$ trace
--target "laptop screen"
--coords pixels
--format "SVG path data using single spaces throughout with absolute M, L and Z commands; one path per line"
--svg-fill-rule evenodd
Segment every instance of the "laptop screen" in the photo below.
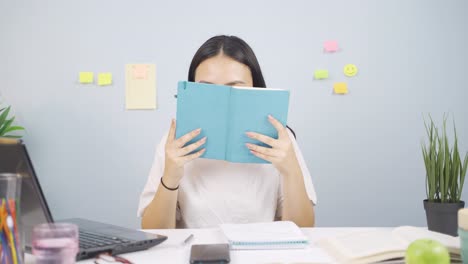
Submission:
M 49 209 L 36 176 L 28 154 L 24 144 L 23 144 L 18 141 L 17 144 L 0 144 L 0 173 L 13 173 L 21 175 L 22 179 L 20 207 L 21 223 L 25 236 L 25 245 L 31 245 L 31 240 L 32 228 L 37 224 L 49 222 L 53 222 Z

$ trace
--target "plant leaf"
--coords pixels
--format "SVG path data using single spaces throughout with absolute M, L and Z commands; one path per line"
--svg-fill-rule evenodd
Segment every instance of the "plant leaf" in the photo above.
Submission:
M 11 106 L 7 107 L 5 111 L 0 115 L 0 130 L 2 127 L 6 121 L 4 120 L 6 120 L 10 110 Z M 2 112 L 4 109 L 6 108 L 2 109 Z
M 444 180 L 444 191 L 443 189 L 444 200 L 446 201 L 450 200 L 450 197 L 448 192 L 449 188 L 449 182 L 451 170 L 451 163 L 452 163 L 448 140 L 446 135 L 444 132 L 444 141 L 445 149 L 444 147 L 445 155 L 444 153 L 445 159 L 444 168 L 444 172 L 443 176 Z
M 2 137 L 9 138 L 20 138 L 23 136 L 11 135 L 6 135 Z
M 452 185 L 451 183 L 452 191 L 452 196 L 454 200 L 454 202 L 458 202 L 459 192 L 458 188 L 459 184 L 459 176 L 460 166 L 461 162 L 458 147 L 458 140 L 455 128 L 455 125 L 454 128 L 454 137 L 455 135 L 454 145 L 452 153 L 452 162 L 451 173 L 451 177 Z
M 421 142 L 421 146 L 423 158 L 424 163 L 426 171 L 425 183 L 426 189 L 426 196 L 428 200 L 430 197 L 429 191 L 430 187 L 430 183 L 431 184 L 428 178 L 429 178 L 428 173 L 428 167 L 429 163 L 427 157 L 427 153 L 426 148 L 424 142 Z
M 458 200 L 460 200 L 461 195 L 463 188 L 466 174 L 468 166 L 468 151 L 465 155 L 465 158 L 463 164 L 461 168 L 460 181 L 460 187 L 459 196 Z
M 14 120 L 14 116 L 13 118 L 6 120 L 6 122 L 2 125 L 4 126 L 0 127 L 0 136 L 4 136 L 5 135 L 4 131 L 6 131 L 11 125 Z
M 12 126 L 8 128 L 4 131 L 4 135 L 5 134 L 9 132 L 21 130 L 25 130 L 24 127 L 18 126 Z

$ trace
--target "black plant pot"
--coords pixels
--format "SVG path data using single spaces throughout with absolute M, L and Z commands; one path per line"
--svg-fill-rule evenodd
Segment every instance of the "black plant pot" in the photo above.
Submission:
M 458 203 L 451 203 L 429 202 L 427 199 L 423 201 L 424 203 L 424 208 L 426 212 L 427 225 L 429 230 L 438 232 L 454 236 L 457 236 L 458 224 L 458 218 L 457 214 L 459 209 L 464 208 L 465 204 L 463 200 Z

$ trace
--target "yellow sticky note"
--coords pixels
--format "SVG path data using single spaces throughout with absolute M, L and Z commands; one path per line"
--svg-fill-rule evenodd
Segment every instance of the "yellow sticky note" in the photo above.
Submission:
M 317 79 L 324 79 L 328 78 L 328 70 L 316 70 L 314 73 L 314 78 Z
M 347 84 L 343 82 L 339 82 L 341 83 L 335 83 L 333 87 L 335 95 L 336 94 L 346 94 L 348 93 Z
M 83 84 L 87 84 L 95 82 L 94 81 L 94 76 L 93 72 L 80 72 L 79 75 L 79 82 Z
M 112 83 L 112 73 L 99 73 L 98 76 L 98 85 L 100 86 L 111 85 Z
M 132 110 L 137 109 L 157 109 L 156 98 L 157 94 L 156 85 L 156 65 L 152 64 L 127 64 L 125 69 L 126 89 L 126 109 Z

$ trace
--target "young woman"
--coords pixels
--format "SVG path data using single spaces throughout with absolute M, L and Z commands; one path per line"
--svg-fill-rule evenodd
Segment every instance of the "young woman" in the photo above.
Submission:
M 179 138 L 175 138 L 176 121 L 172 120 L 169 132 L 159 143 L 147 183 L 141 195 L 138 214 L 142 219 L 142 228 L 149 229 L 176 228 L 200 228 L 213 227 L 223 223 L 267 222 L 277 220 L 290 220 L 301 226 L 313 226 L 315 221 L 314 207 L 316 196 L 309 172 L 291 130 L 285 127 L 273 117 L 269 115 L 268 120 L 278 132 L 277 140 L 253 131 L 246 133 L 249 137 L 272 147 L 268 148 L 253 144 L 245 145 L 256 156 L 270 162 L 269 164 L 253 164 L 237 163 L 199 158 L 206 149 L 190 154 L 194 150 L 202 146 L 210 138 L 204 138 L 190 145 L 184 145 L 198 135 L 203 128 L 199 128 Z M 254 87 L 266 87 L 259 64 L 251 48 L 240 38 L 232 36 L 216 36 L 205 42 L 196 53 L 189 68 L 188 80 L 193 82 Z

